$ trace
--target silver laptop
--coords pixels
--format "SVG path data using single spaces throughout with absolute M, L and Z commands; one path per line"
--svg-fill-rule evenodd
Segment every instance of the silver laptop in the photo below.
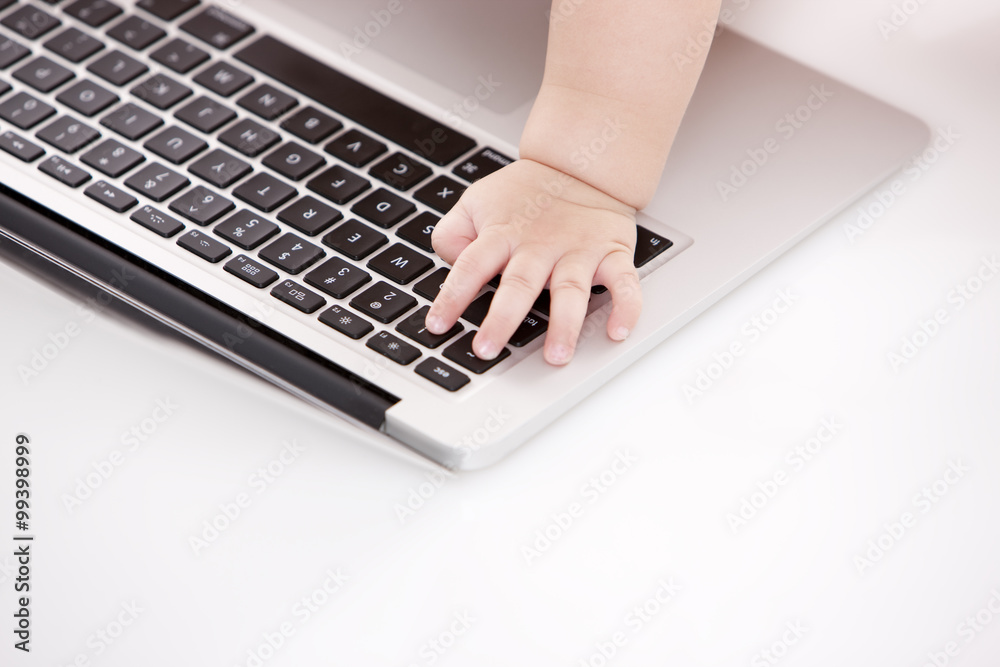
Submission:
M 62 272 L 84 279 L 319 407 L 394 439 L 452 469 L 479 468 L 498 460 L 893 172 L 928 140 L 927 127 L 906 114 L 726 30 L 719 33 L 677 139 L 656 198 L 641 217 L 638 257 L 646 304 L 639 324 L 625 343 L 610 342 L 604 333 L 610 298 L 596 289 L 577 353 L 569 367 L 551 368 L 541 358 L 548 306 L 542 296 L 497 364 L 483 364 L 469 353 L 468 342 L 480 319 L 472 307 L 449 337 L 428 336 L 421 321 L 448 267 L 429 250 L 429 230 L 471 182 L 516 158 L 518 138 L 540 80 L 548 25 L 546 1 L 357 0 L 332 2 L 249 0 L 212 6 L 192 0 L 0 2 L 0 234 Z M 663 67 L 684 67 L 683 57 Z

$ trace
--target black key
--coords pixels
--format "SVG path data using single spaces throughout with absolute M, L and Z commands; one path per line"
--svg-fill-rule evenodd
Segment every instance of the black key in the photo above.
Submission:
M 249 119 L 244 119 L 229 128 L 218 137 L 221 142 L 247 156 L 254 157 L 262 153 L 280 141 L 280 136 L 275 132 Z
M 110 29 L 106 34 L 135 50 L 140 51 L 166 36 L 166 32 L 154 24 L 143 19 L 139 16 L 135 15 L 126 18 Z
M 0 80 L 0 96 L 4 95 L 12 89 L 12 86 L 5 81 Z
M 232 193 L 238 198 L 265 212 L 271 212 L 292 198 L 297 195 L 297 191 L 293 188 L 267 173 L 258 173 L 249 180 L 236 188 Z
M 3 17 L 2 24 L 26 38 L 33 40 L 42 36 L 61 24 L 59 20 L 49 14 L 30 5 L 25 5 Z
M 202 96 L 187 104 L 175 113 L 176 117 L 204 133 L 210 134 L 235 118 L 237 113 L 207 97 Z
M 472 350 L 472 341 L 476 332 L 470 331 L 457 341 L 443 350 L 443 355 L 473 373 L 481 374 L 489 370 L 511 355 L 510 350 L 505 347 L 501 349 L 500 353 L 492 360 L 481 360 Z
M 511 336 L 509 344 L 515 347 L 523 347 L 545 332 L 547 325 L 547 321 L 543 318 L 529 313 Z
M 271 295 L 305 313 L 310 314 L 321 308 L 326 304 L 326 300 L 319 295 L 291 280 L 284 280 L 272 289 Z
M 464 160 L 451 172 L 470 183 L 472 183 L 491 174 L 514 161 L 514 160 L 490 148 L 486 148 Z
M 31 162 L 45 154 L 44 149 L 12 132 L 7 131 L 0 134 L 0 149 L 20 159 L 25 162 Z
M 191 89 L 163 74 L 157 74 L 132 88 L 131 93 L 139 99 L 144 101 L 161 110 L 169 108 L 192 94 Z
M 122 86 L 148 71 L 148 67 L 120 51 L 113 51 L 101 57 L 88 66 L 88 70 L 114 85 Z
M 413 197 L 441 213 L 448 213 L 464 192 L 466 187 L 445 176 L 439 176 L 415 192 Z
M 549 313 L 551 302 L 551 292 L 547 289 L 543 289 L 539 296 L 532 305 L 532 309 L 545 315 L 549 315 Z
M 0 117 L 6 120 L 21 129 L 29 129 L 55 113 L 55 109 L 51 106 L 38 100 L 27 93 L 19 92 L 0 104 Z
M 225 188 L 242 178 L 252 171 L 252 167 L 247 163 L 217 148 L 201 158 L 189 167 L 189 171 L 218 187 Z
M 254 28 L 236 17 L 216 7 L 209 7 L 208 9 L 193 17 L 181 25 L 181 29 L 206 43 L 219 49 L 225 49 L 254 32 Z
M 413 203 L 381 187 L 351 207 L 353 212 L 383 228 L 388 228 L 396 224 L 415 211 L 416 207 Z
M 450 270 L 445 267 L 441 267 L 414 285 L 413 291 L 425 298 L 432 301 L 436 298 Z
M 395 231 L 398 236 L 427 252 L 433 252 L 433 247 L 431 242 L 433 230 L 440 218 L 432 213 L 426 212 L 422 212 Z
M 344 255 L 355 260 L 360 260 L 378 248 L 387 243 L 387 237 L 357 220 L 350 220 L 338 226 L 323 238 L 323 243 L 337 250 Z
M 103 117 L 100 121 L 102 125 L 111 129 L 130 140 L 136 140 L 144 136 L 154 129 L 163 124 L 162 119 L 134 104 L 128 103 Z
M 170 21 L 199 4 L 199 0 L 138 0 L 137 6 L 166 21 Z
M 267 120 L 274 120 L 298 104 L 297 100 L 293 97 L 268 84 L 261 84 L 238 100 L 236 104 Z
M 143 155 L 113 139 L 107 139 L 80 157 L 81 161 L 88 165 L 97 169 L 109 177 L 116 178 L 128 171 L 145 160 Z
M 379 281 L 358 295 L 350 302 L 351 306 L 370 316 L 379 322 L 387 323 L 392 321 L 417 304 L 416 299 L 401 291 L 396 287 L 384 282 Z
M 152 163 L 141 169 L 125 181 L 125 185 L 157 202 L 164 201 L 191 183 L 187 178 L 158 163 Z
M 178 239 L 177 244 L 190 251 L 203 259 L 212 263 L 217 263 L 233 252 L 226 245 L 197 230 L 190 230 Z
M 407 284 L 428 270 L 433 266 L 433 261 L 424 255 L 401 243 L 397 243 L 390 247 L 368 262 L 366 266 L 400 284 Z
M 324 113 L 311 107 L 301 109 L 283 122 L 281 127 L 311 144 L 315 144 L 325 139 L 335 132 L 342 128 L 342 123 Z
M 56 99 L 78 112 L 86 116 L 91 117 L 104 110 L 119 100 L 118 96 L 93 82 L 87 80 L 83 80 L 74 84 L 59 94 Z
M 92 199 L 106 206 L 112 210 L 119 213 L 123 212 L 135 206 L 139 202 L 136 198 L 116 187 L 104 181 L 96 181 L 85 190 L 85 194 Z
M 169 208 L 195 223 L 203 226 L 210 224 L 236 207 L 232 201 L 221 196 L 202 186 L 196 186 L 170 203 Z
M 420 350 L 414 346 L 387 332 L 382 331 L 369 338 L 366 344 L 367 347 L 376 351 L 395 362 L 405 366 L 411 363 L 422 355 Z
M 244 209 L 237 212 L 219 224 L 214 229 L 214 233 L 229 240 L 243 249 L 250 250 L 255 248 L 278 233 L 279 227 L 273 222 L 260 218 L 250 211 Z
M 287 142 L 264 158 L 263 163 L 280 174 L 294 181 L 300 180 L 325 164 L 325 160 L 320 156 L 294 142 Z
M 5 9 L 16 2 L 16 0 L 0 0 L 0 10 Z
M 446 334 L 433 334 L 426 329 L 425 318 L 431 306 L 424 306 L 400 321 L 396 328 L 397 331 L 426 347 L 434 349 L 463 331 L 465 327 L 457 322 Z
M 461 317 L 476 326 L 481 326 L 486 317 L 494 296 L 495 292 L 488 291 L 473 300 L 462 314 Z
M 68 69 L 57 64 L 44 56 L 40 56 L 13 72 L 13 77 L 41 92 L 46 93 L 51 91 L 73 78 L 73 73 Z
M 319 321 L 333 328 L 339 332 L 353 339 L 357 340 L 371 332 L 374 328 L 371 324 L 353 312 L 349 311 L 338 305 L 334 305 L 329 309 L 320 314 Z
M 161 236 L 167 238 L 175 235 L 180 231 L 184 229 L 183 223 L 168 215 L 150 206 L 145 206 L 132 213 L 130 219 Z
M 310 236 L 314 236 L 342 218 L 342 214 L 337 210 L 325 204 L 310 196 L 305 196 L 298 200 L 281 211 L 277 216 L 279 220 Z
M 474 141 L 437 121 L 421 114 L 289 46 L 272 37 L 266 36 L 258 39 L 236 54 L 236 58 L 256 68 L 286 86 L 314 100 L 318 103 L 367 127 L 374 132 L 439 165 L 446 165 L 474 148 Z
M 101 26 L 122 13 L 123 9 L 107 0 L 78 0 L 64 8 L 65 12 L 92 27 Z
M 228 97 L 253 82 L 253 77 L 243 71 L 224 62 L 218 62 L 201 71 L 194 79 L 195 82 L 224 97 Z
M 445 389 L 452 392 L 462 388 L 470 382 L 469 378 L 452 367 L 433 358 L 427 358 L 415 367 L 415 372 L 425 378 L 435 383 Z
M 91 179 L 91 175 L 85 171 L 78 167 L 69 163 L 59 156 L 53 155 L 39 163 L 39 169 L 43 172 L 55 178 L 64 184 L 74 188 L 78 187 Z
M 334 165 L 308 182 L 307 187 L 311 190 L 337 204 L 344 204 L 371 186 L 369 182 L 338 165 Z
M 183 75 L 209 59 L 209 53 L 180 38 L 175 38 L 152 52 L 149 58 Z
M 0 69 L 3 69 L 22 59 L 30 53 L 29 49 L 11 39 L 0 36 Z
M 368 173 L 398 190 L 404 191 L 409 189 L 432 174 L 431 168 L 414 160 L 401 153 L 395 153 L 372 167 Z
M 634 258 L 634 263 L 636 268 L 641 267 L 666 250 L 674 244 L 671 241 L 654 233 L 638 224 L 637 226 L 637 237 L 636 250 Z
M 318 288 L 335 298 L 342 299 L 355 291 L 362 285 L 372 280 L 370 274 L 356 267 L 337 257 L 333 257 L 305 276 L 305 281 L 309 284 Z
M 310 266 L 326 254 L 322 249 L 302 239 L 296 235 L 289 233 L 282 236 L 261 250 L 258 254 L 261 258 L 292 274 L 297 274 Z
M 278 279 L 278 275 L 275 271 L 248 257 L 241 254 L 232 259 L 224 265 L 225 270 L 258 288 L 263 288 L 269 285 Z
M 357 130 L 348 130 L 326 146 L 325 150 L 351 165 L 357 167 L 363 166 L 386 151 L 386 145 Z
M 104 48 L 104 44 L 79 30 L 71 27 L 45 42 L 44 47 L 74 63 L 81 62 Z
M 181 164 L 207 148 L 207 142 L 178 127 L 172 126 L 165 129 L 144 143 L 144 147 L 175 164 Z
M 95 130 L 69 116 L 64 116 L 55 120 L 36 134 L 37 137 L 70 155 L 98 138 L 100 134 Z

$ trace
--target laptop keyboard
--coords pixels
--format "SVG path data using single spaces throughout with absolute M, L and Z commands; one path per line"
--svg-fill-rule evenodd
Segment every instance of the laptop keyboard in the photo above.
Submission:
M 451 393 L 511 358 L 511 347 L 524 347 L 545 333 L 549 294 L 543 294 L 498 358 L 485 362 L 472 353 L 471 342 L 488 309 L 494 291 L 487 287 L 448 334 L 432 335 L 422 322 L 449 269 L 434 254 L 429 240 L 434 226 L 470 184 L 509 163 L 510 158 L 380 93 L 257 29 L 226 11 L 191 0 L 140 0 L 133 15 L 108 0 L 0 2 L 0 149 L 122 217 L 139 232 L 169 240 L 178 253 L 208 270 L 237 277 L 248 289 L 268 294 L 277 305 L 314 319 L 316 328 L 376 355 Z M 642 266 L 673 244 L 640 226 L 635 266 Z

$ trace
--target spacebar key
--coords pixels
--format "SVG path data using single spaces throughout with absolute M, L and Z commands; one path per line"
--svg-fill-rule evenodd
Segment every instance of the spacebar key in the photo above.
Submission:
M 438 165 L 446 165 L 474 148 L 476 143 L 470 138 L 382 94 L 270 36 L 263 36 L 235 54 L 236 58 L 305 95 Z

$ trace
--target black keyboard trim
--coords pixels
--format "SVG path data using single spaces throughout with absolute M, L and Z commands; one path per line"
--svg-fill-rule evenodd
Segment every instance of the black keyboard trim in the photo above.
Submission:
M 16 243 L 0 243 L 3 253 L 30 264 L 33 269 L 64 287 L 82 287 L 83 279 L 40 252 L 48 253 L 103 285 L 111 286 L 160 314 L 180 332 L 192 337 L 196 334 L 219 346 L 217 353 L 244 359 L 256 369 L 294 386 L 334 409 L 376 429 L 381 429 L 385 421 L 385 412 L 400 399 L 256 320 L 249 317 L 58 214 L 0 184 L 0 232 L 7 229 Z M 137 320 L 147 325 L 156 321 L 131 306 L 126 311 L 138 316 Z M 136 275 L 124 285 L 113 277 L 124 269 Z M 27 252 L 12 253 L 12 247 L 31 250 L 30 259 Z M 255 335 L 244 335 L 249 326 Z M 120 298 L 108 291 L 117 303 Z

